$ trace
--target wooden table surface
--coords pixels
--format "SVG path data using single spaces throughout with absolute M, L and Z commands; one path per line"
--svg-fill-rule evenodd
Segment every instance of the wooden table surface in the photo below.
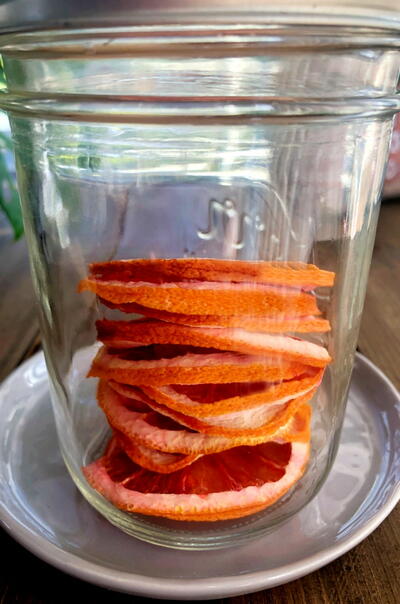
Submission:
M 398 506 L 373 534 L 355 548 L 327 566 L 301 579 L 280 587 L 250 595 L 220 600 L 226 604 L 364 604 L 400 604 L 400 506 Z M 399 389 L 400 382 L 400 202 L 385 202 L 381 212 L 359 341 L 359 350 L 384 371 Z M 73 602 L 126 604 L 140 599 L 107 591 L 67 576 L 31 555 L 0 529 L 0 547 L 3 554 L 0 569 L 0 604 L 59 604 Z M 0 381 L 40 346 L 24 240 L 12 242 L 4 223 L 0 223 Z

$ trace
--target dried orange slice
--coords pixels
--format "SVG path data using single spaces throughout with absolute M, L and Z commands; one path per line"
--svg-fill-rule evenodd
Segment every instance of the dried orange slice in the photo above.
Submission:
M 321 333 L 329 331 L 331 328 L 328 320 L 312 315 L 298 315 L 292 316 L 282 313 L 274 313 L 270 316 L 262 316 L 256 317 L 249 315 L 240 315 L 236 314 L 224 316 L 212 315 L 190 315 L 171 312 L 148 308 L 135 303 L 115 304 L 106 300 L 99 298 L 104 305 L 110 308 L 119 310 L 126 313 L 135 314 L 140 314 L 146 317 L 158 319 L 166 322 L 197 327 L 199 326 L 218 327 L 240 327 L 249 331 L 253 331 L 275 333 L 287 332 L 292 333 Z
M 141 391 L 156 402 L 177 411 L 190 416 L 205 419 L 212 417 L 240 411 L 261 405 L 287 401 L 296 396 L 300 396 L 317 387 L 323 377 L 323 370 L 310 368 L 308 372 L 297 378 L 276 383 L 260 382 L 246 383 L 190 385 L 182 386 L 177 385 L 165 386 L 142 386 Z M 123 396 L 139 400 L 141 392 L 136 387 L 119 383 L 112 380 L 108 384 Z
M 184 521 L 212 521 L 242 517 L 266 508 L 283 496 L 303 475 L 309 457 L 309 445 L 305 443 L 281 443 L 271 442 L 252 447 L 238 447 L 225 452 L 201 457 L 189 466 L 169 474 L 156 473 L 142 468 L 131 460 L 113 438 L 103 457 L 83 469 L 89 484 L 117 507 L 125 511 L 158 516 Z
M 137 321 L 118 321 L 102 320 L 97 322 L 98 339 L 109 347 L 116 348 L 128 348 L 160 344 L 190 345 L 201 348 L 214 348 L 218 350 L 231 351 L 248 354 L 275 356 L 319 367 L 323 367 L 329 363 L 331 359 L 326 349 L 314 343 L 289 336 L 252 332 L 239 328 L 220 328 L 192 327 L 172 324 L 152 319 Z
M 142 467 L 155 472 L 166 473 L 170 473 L 189 465 L 198 459 L 202 455 L 186 455 L 179 453 L 167 453 L 141 445 L 130 439 L 117 430 L 114 430 L 114 434 L 120 446 L 130 458 L 133 461 Z M 310 404 L 304 404 L 293 417 L 290 430 L 285 433 L 284 438 L 276 439 L 276 442 L 309 442 L 310 438 L 310 431 L 311 409 Z
M 298 289 L 259 283 L 233 283 L 193 281 L 176 282 L 157 284 L 149 282 L 102 281 L 91 277 L 80 282 L 80 291 L 88 290 L 93 292 L 104 299 L 117 304 L 132 302 L 151 308 L 187 314 L 213 314 L 218 315 L 251 314 L 258 316 L 284 312 L 288 314 L 313 315 L 319 313 L 315 297 Z
M 153 449 L 137 443 L 131 440 L 119 431 L 115 430 L 114 434 L 119 445 L 132 461 L 144 468 L 159 473 L 171 473 L 189 465 L 198 459 L 201 455 L 186 455 L 179 453 L 168 453 Z M 299 428 L 299 433 L 302 431 Z
M 211 408 L 211 414 L 202 409 L 203 404 L 194 402 L 190 405 L 190 399 L 182 395 L 181 400 L 187 401 L 182 404 L 170 406 L 162 403 L 166 401 L 170 402 L 171 398 L 159 392 L 159 389 L 148 387 L 141 390 L 137 388 L 119 384 L 115 382 L 109 382 L 110 386 L 123 396 L 141 401 L 157 412 L 172 418 L 179 423 L 195 430 L 211 434 L 237 435 L 239 429 L 240 434 L 257 434 L 260 429 L 264 431 L 264 427 L 276 418 L 281 422 L 285 423 L 289 415 L 294 413 L 297 406 L 292 399 L 300 399 L 300 403 L 307 399 L 306 394 L 311 393 L 310 398 L 315 391 L 316 385 L 315 380 L 303 380 L 303 385 L 299 379 L 300 384 L 295 392 L 290 393 L 294 388 L 285 391 L 275 387 L 271 388 L 272 392 L 266 391 L 265 400 L 259 398 L 256 404 L 251 404 L 247 407 L 237 410 L 233 407 L 227 409 L 223 412 L 216 415 L 212 404 L 204 406 Z M 287 413 L 282 416 L 283 409 L 287 409 Z M 181 409 L 185 407 L 185 411 L 180 411 L 175 408 Z M 193 408 L 196 414 L 191 413 Z M 170 391 L 175 392 L 171 387 Z
M 127 436 L 129 440 L 148 448 L 170 453 L 181 453 L 187 455 L 194 455 L 207 454 L 224 450 L 241 445 L 255 445 L 270 439 L 272 435 L 260 433 L 255 436 L 243 435 L 238 435 L 234 437 L 214 436 L 195 432 L 186 428 L 172 419 L 155 412 L 144 413 L 135 411 L 135 402 L 120 395 L 109 386 L 107 382 L 100 381 L 98 389 L 98 401 L 112 427 Z M 277 429 L 273 436 L 274 440 L 300 440 L 298 418 L 302 406 L 288 422 Z
M 122 396 L 109 386 L 107 382 L 100 381 L 98 389 L 98 401 L 112 427 L 126 435 L 129 439 L 154 449 L 169 452 L 178 452 L 188 454 L 195 454 L 212 452 L 243 444 L 259 443 L 274 438 L 284 438 L 291 433 L 293 427 L 290 422 L 294 415 L 303 404 L 312 397 L 313 391 L 308 394 L 290 401 L 274 410 L 271 417 L 257 428 L 229 428 L 209 425 L 202 421 L 171 410 L 142 395 L 144 399 L 156 413 L 138 413 L 132 405 L 132 399 Z M 173 433 L 162 434 L 163 429 Z
M 207 354 L 199 354 L 187 352 L 178 357 L 175 349 L 171 352 L 175 355 L 171 358 L 160 358 L 141 360 L 142 350 L 124 351 L 113 351 L 104 346 L 98 351 L 87 377 L 97 377 L 110 379 L 123 383 L 134 385 L 154 385 L 219 383 L 269 381 L 279 381 L 283 379 L 289 379 L 305 373 L 308 369 L 304 364 L 265 356 L 248 355 L 226 352 L 214 352 Z M 163 348 L 160 355 L 168 354 Z
M 152 409 L 158 413 L 170 418 L 181 425 L 196 431 L 211 435 L 231 437 L 242 436 L 254 436 L 261 435 L 270 437 L 282 426 L 287 424 L 290 419 L 301 405 L 311 399 L 316 389 L 308 389 L 307 393 L 300 396 L 290 398 L 286 397 L 281 401 L 261 405 L 237 412 L 230 413 L 215 417 L 197 418 L 178 412 L 158 403 L 146 395 L 137 395 Z
M 300 442 L 309 443 L 311 438 L 311 426 L 312 408 L 310 404 L 304 402 L 298 409 L 294 415 L 285 426 L 278 430 L 274 437 L 274 442 Z
M 313 288 L 319 286 L 332 286 L 334 281 L 334 273 L 320 269 L 315 265 L 298 262 L 254 262 L 235 260 L 230 260 L 199 258 L 179 258 L 177 259 L 138 259 L 118 260 L 101 263 L 94 263 L 90 265 L 90 274 L 97 279 L 125 281 L 147 281 L 155 283 L 161 283 L 186 280 L 246 282 L 257 282 Z

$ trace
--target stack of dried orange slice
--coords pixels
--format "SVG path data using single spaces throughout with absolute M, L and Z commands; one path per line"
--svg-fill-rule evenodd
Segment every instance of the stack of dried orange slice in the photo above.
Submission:
M 103 456 L 83 469 L 90 484 L 120 509 L 179 520 L 208 521 L 241 517 L 266 508 L 285 494 L 302 476 L 309 458 L 311 409 L 309 402 L 319 385 L 330 356 L 323 346 L 302 338 L 298 334 L 325 332 L 330 329 L 328 321 L 322 318 L 316 302 L 315 288 L 332 286 L 335 274 L 304 263 L 253 262 L 185 258 L 166 260 L 122 260 L 90 265 L 89 277 L 81 282 L 80 289 L 93 291 L 104 305 L 128 313 L 139 313 L 143 318 L 132 320 L 101 320 L 97 322 L 98 338 L 103 344 L 92 364 L 89 376 L 99 377 L 98 401 L 114 433 Z

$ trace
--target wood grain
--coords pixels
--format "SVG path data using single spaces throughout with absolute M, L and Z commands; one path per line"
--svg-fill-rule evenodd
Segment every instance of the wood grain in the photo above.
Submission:
M 383 205 L 380 216 L 367 291 L 360 333 L 359 340 L 359 350 L 368 357 L 379 367 L 383 370 L 398 388 L 400 388 L 400 246 L 400 203 L 392 203 Z
M 398 604 L 400 600 L 400 507 L 397 507 L 375 532 L 354 549 L 322 569 L 289 584 L 266 591 L 244 596 L 219 600 L 224 604 Z M 385 372 L 396 385 L 400 388 L 400 204 L 392 202 L 382 207 L 359 340 L 359 349 Z M 0 604 L 63 604 L 71 601 L 100 604 L 107 603 L 118 604 L 139 602 L 139 598 L 109 592 L 65 575 L 31 555 L 5 533 L 0 533 L 1 548 L 6 554 L 0 567 Z M 10 237 L 2 237 L 0 229 L 0 257 L 1 263 L 0 288 L 2 294 L 0 304 L 0 375 L 5 375 L 37 347 L 37 325 L 24 242 L 12 243 Z

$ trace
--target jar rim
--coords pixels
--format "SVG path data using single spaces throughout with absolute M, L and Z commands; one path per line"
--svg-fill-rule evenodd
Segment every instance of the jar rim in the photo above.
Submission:
M 156 23 L 162 26 L 170 24 L 198 24 L 229 23 L 234 24 L 259 23 L 263 24 L 280 22 L 304 24 L 367 27 L 379 27 L 398 31 L 400 27 L 400 13 L 397 4 L 394 0 L 322 0 L 315 2 L 305 0 L 301 4 L 293 0 L 276 0 L 273 4 L 267 0 L 253 0 L 251 8 L 240 0 L 162 0 L 137 0 L 133 3 L 122 0 L 88 0 L 83 3 L 79 0 L 58 1 L 50 0 L 11 0 L 0 5 L 0 32 L 36 31 L 52 29 L 66 30 L 72 28 L 127 25 L 152 25 Z

